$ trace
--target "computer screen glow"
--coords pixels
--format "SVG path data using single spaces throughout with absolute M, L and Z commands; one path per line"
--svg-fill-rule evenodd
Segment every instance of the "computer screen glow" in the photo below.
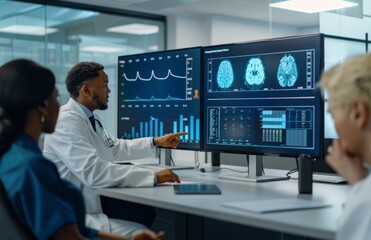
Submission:
M 200 149 L 200 94 L 201 96 L 200 88 L 201 48 L 192 48 L 124 56 L 118 57 L 119 93 L 119 107 L 118 136 L 125 139 L 130 139 L 144 137 L 155 137 L 176 132 L 188 132 L 188 135 L 180 137 L 181 142 L 178 148 L 185 149 Z
M 256 42 L 242 43 L 205 47 L 203 51 L 204 65 L 204 99 L 203 104 L 204 116 L 204 149 L 213 151 L 255 154 L 273 154 L 292 156 L 297 156 L 302 153 L 309 154 L 315 157 L 321 155 L 322 123 L 323 104 L 320 93 L 315 84 L 319 79 L 323 64 L 323 38 L 321 34 L 289 38 L 275 39 Z

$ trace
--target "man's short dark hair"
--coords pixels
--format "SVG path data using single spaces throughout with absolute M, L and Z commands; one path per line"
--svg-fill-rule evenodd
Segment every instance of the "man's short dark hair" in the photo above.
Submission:
M 69 71 L 65 81 L 66 83 L 66 87 L 71 97 L 75 99 L 79 96 L 79 91 L 81 87 L 85 81 L 93 79 L 99 76 L 99 71 L 104 69 L 104 66 L 100 64 L 93 62 L 81 62 L 76 65 Z

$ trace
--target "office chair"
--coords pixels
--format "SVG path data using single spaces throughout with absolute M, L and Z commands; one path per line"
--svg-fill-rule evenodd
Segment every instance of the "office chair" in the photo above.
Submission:
M 14 211 L 12 206 L 9 200 L 2 182 L 0 180 L 0 239 L 19 240 L 23 240 L 36 239 L 29 228 L 22 223 Z

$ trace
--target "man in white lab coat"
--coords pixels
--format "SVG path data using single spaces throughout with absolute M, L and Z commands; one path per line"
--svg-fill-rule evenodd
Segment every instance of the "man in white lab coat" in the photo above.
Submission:
M 81 62 L 71 69 L 66 78 L 66 85 L 71 97 L 67 104 L 61 107 L 56 129 L 54 133 L 45 137 L 44 148 L 44 156 L 55 163 L 62 178 L 71 181 L 81 188 L 85 198 L 87 213 L 87 224 L 98 229 L 129 235 L 136 229 L 144 228 L 142 224 L 150 226 L 155 216 L 154 209 L 146 206 L 116 200 L 108 198 L 100 198 L 94 189 L 108 187 L 148 187 L 153 186 L 157 183 L 170 182 L 180 182 L 178 176 L 168 169 L 155 171 L 130 165 L 123 165 L 115 164 L 114 160 L 130 160 L 154 156 L 156 146 L 169 147 L 176 147 L 179 142 L 178 137 L 187 133 L 176 133 L 154 138 L 144 138 L 132 140 L 126 140 L 118 139 L 105 132 L 98 118 L 92 111 L 107 109 L 110 90 L 108 86 L 108 78 L 102 65 L 92 62 Z M 131 221 L 124 223 L 111 218 L 117 218 Z M 141 222 L 137 224 L 132 222 Z

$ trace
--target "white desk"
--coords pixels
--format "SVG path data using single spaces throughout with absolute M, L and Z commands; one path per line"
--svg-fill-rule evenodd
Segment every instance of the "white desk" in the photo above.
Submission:
M 208 182 L 217 184 L 222 191 L 222 195 L 178 195 L 174 194 L 172 186 L 159 186 L 152 188 L 108 188 L 98 190 L 101 195 L 148 205 L 161 208 L 203 217 L 225 221 L 233 223 L 303 236 L 324 239 L 335 239 L 336 223 L 342 212 L 342 208 L 349 186 L 345 185 L 340 185 L 313 183 L 313 195 L 299 195 L 298 190 L 297 181 L 292 180 L 260 183 L 239 182 L 230 180 L 218 179 L 216 175 L 234 172 L 224 170 L 218 172 L 202 174 L 193 170 L 180 170 L 175 172 L 180 176 L 183 181 L 200 182 Z M 279 198 L 288 198 L 323 199 L 333 204 L 332 207 L 316 209 L 291 211 L 259 214 L 233 209 L 222 206 L 223 203 L 253 200 Z M 280 171 L 268 170 L 269 174 L 283 175 L 286 172 Z

